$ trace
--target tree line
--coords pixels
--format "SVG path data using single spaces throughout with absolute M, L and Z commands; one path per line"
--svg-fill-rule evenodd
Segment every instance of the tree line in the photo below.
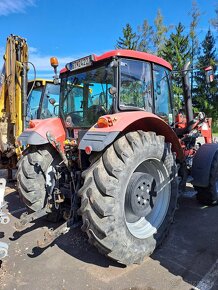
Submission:
M 128 22 L 122 30 L 122 36 L 117 40 L 115 49 L 125 49 L 136 50 L 154 54 L 163 58 L 171 63 L 174 71 L 178 72 L 182 71 L 184 64 L 190 61 L 191 65 L 190 78 L 193 103 L 195 113 L 202 111 L 209 117 L 213 117 L 214 130 L 218 132 L 218 78 L 217 69 L 218 59 L 216 51 L 216 41 L 218 38 L 218 4 L 215 8 L 215 18 L 210 20 L 208 27 L 202 42 L 199 42 L 199 21 L 202 14 L 198 7 L 197 2 L 193 1 L 189 15 L 191 20 L 188 28 L 180 22 L 174 26 L 169 26 L 164 24 L 164 18 L 160 10 L 157 11 L 157 14 L 152 25 L 145 19 L 141 25 L 139 25 L 136 32 Z M 180 72 L 173 74 L 173 90 L 176 108 L 182 108 L 182 85 Z M 212 65 L 215 77 L 213 83 L 206 84 L 204 68 Z M 212 30 L 212 28 L 215 32 L 215 36 Z

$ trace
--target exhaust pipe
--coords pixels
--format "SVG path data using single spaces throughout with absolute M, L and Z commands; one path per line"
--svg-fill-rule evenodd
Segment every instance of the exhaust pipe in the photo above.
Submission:
M 190 62 L 188 62 L 184 65 L 182 73 L 182 81 L 184 98 L 186 115 L 187 121 L 187 130 L 191 129 L 190 127 L 192 124 L 194 119 L 193 112 L 192 100 L 191 95 L 191 91 L 189 77 L 189 70 Z

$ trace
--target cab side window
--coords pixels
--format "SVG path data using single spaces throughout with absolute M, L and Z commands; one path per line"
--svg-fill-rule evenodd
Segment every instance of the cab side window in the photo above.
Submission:
M 120 74 L 121 72 L 120 81 L 120 110 L 128 109 L 128 107 L 134 107 L 146 110 L 146 111 L 151 112 L 152 110 L 152 94 L 151 67 L 150 63 L 142 61 L 125 59 L 121 59 L 120 66 Z
M 155 113 L 166 121 L 171 123 L 172 115 L 171 101 L 170 96 L 171 98 L 170 92 L 169 79 L 168 74 L 169 76 L 169 71 L 165 68 L 161 66 L 157 65 L 154 65 L 153 73 L 154 85 L 154 91 L 155 109 Z

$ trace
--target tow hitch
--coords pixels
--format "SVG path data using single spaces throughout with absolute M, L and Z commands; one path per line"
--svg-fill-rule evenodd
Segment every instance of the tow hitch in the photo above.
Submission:
M 48 214 L 47 208 L 46 207 L 38 211 L 31 214 L 29 214 L 26 212 L 23 213 L 20 217 L 19 221 L 15 222 L 15 229 L 18 231 L 22 231 L 28 223 L 29 223 L 35 220 Z
M 38 239 L 37 244 L 37 246 L 41 248 L 44 248 L 50 245 L 54 240 L 60 236 L 70 232 L 68 231 L 79 226 L 83 224 L 82 223 L 81 221 L 74 222 L 74 219 L 72 218 L 61 225 L 56 229 L 55 230 L 51 229 L 47 229 L 44 233 L 44 239 L 40 241 Z

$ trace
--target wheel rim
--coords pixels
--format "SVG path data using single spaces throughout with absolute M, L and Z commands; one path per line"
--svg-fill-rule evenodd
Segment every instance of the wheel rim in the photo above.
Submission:
M 126 225 L 131 234 L 137 238 L 144 239 L 156 233 L 158 228 L 160 227 L 164 220 L 168 210 L 171 194 L 171 187 L 166 167 L 164 165 L 161 161 L 154 159 L 150 159 L 142 162 L 135 170 L 132 175 L 127 185 L 124 208 Z

